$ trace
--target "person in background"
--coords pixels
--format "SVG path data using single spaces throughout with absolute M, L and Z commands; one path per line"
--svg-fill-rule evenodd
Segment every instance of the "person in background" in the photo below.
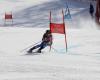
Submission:
M 91 17 L 93 17 L 94 12 L 94 8 L 92 3 L 90 3 L 89 14 L 90 12 Z

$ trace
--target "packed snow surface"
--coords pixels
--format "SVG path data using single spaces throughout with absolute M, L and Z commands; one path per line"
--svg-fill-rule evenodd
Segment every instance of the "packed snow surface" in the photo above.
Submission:
M 40 43 L 45 30 L 49 29 L 49 13 L 51 9 L 52 11 L 52 21 L 56 22 L 57 21 L 57 20 L 61 22 L 62 18 L 61 12 L 63 7 L 64 12 L 65 11 L 66 5 L 66 0 L 1 0 L 0 3 L 0 7 L 2 7 L 1 11 L 0 12 L 0 41 L 0 80 L 100 80 L 100 33 L 99 26 L 96 25 L 95 21 L 91 17 L 88 12 L 88 7 L 89 7 L 88 3 L 84 3 L 72 1 L 68 2 L 72 17 L 72 19 L 70 20 L 65 19 L 66 27 L 65 25 L 66 30 L 67 42 L 67 53 L 66 50 L 65 41 L 64 37 L 65 38 L 64 34 L 57 34 L 53 33 L 53 44 L 50 52 L 49 48 L 50 49 L 49 47 L 45 48 L 41 54 L 26 55 L 26 51 L 37 43 Z M 6 12 L 10 12 L 12 11 L 14 19 L 14 23 L 12 27 L 10 24 L 5 26 L 4 23 L 4 13 Z M 54 17 L 61 17 L 56 20 Z M 59 11 L 59 16 L 58 14 Z

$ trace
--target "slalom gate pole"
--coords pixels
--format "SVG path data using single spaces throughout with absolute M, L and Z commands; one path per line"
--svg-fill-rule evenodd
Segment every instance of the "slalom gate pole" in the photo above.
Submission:
M 64 13 L 62 8 L 63 21 L 65 34 L 65 39 L 66 51 L 67 53 L 67 44 L 66 33 L 65 24 L 64 17 Z
M 31 47 L 36 45 L 42 41 L 40 41 L 27 47 L 20 51 L 21 52 L 22 52 L 28 49 L 28 48 L 32 48 Z

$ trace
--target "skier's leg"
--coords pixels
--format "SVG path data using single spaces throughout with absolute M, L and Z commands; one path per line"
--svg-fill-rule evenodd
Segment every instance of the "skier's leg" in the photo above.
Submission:
M 45 48 L 47 45 L 45 42 L 43 42 L 37 52 L 41 53 L 41 50 Z
M 37 45 L 29 49 L 28 53 L 32 53 L 33 50 L 38 48 L 42 45 L 40 44 L 38 45 Z

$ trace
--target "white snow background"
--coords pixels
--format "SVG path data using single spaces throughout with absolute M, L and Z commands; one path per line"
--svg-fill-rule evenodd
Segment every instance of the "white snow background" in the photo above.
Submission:
M 45 48 L 41 54 L 35 55 L 25 55 L 26 53 L 26 48 L 36 43 L 41 41 L 42 35 L 44 34 L 45 30 L 49 29 L 49 15 L 50 9 L 52 12 L 52 21 L 55 22 L 61 22 L 62 16 L 61 14 L 62 8 L 65 12 L 66 4 L 66 0 L 14 0 L 1 0 L 0 3 L 1 10 L 0 11 L 0 80 L 100 80 L 100 33 L 99 26 L 96 25 L 94 19 L 91 19 L 91 18 L 88 12 L 89 7 L 89 3 L 72 1 L 67 1 L 68 4 L 71 12 L 72 18 L 73 19 L 69 20 L 65 19 L 66 26 L 66 30 L 68 50 L 66 54 L 64 36 L 63 34 L 53 34 L 53 39 L 54 37 L 52 48 L 50 52 L 49 51 L 49 47 Z M 6 12 L 12 12 L 14 20 L 13 18 L 14 23 L 12 27 L 10 24 L 8 26 L 4 26 L 4 13 Z

